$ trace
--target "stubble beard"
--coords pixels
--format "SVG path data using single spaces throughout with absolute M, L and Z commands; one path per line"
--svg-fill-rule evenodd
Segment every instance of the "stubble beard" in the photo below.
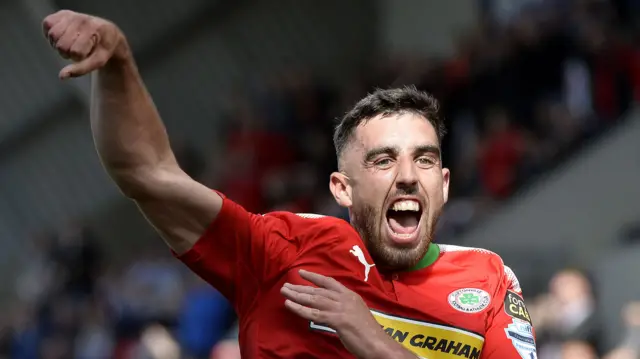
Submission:
M 351 209 L 351 221 L 352 225 L 360 235 L 366 246 L 371 257 L 379 269 L 385 271 L 398 271 L 411 269 L 424 257 L 428 249 L 429 245 L 433 240 L 437 222 L 440 216 L 441 211 L 435 212 L 432 218 L 428 218 L 426 225 L 426 232 L 427 238 L 420 240 L 417 246 L 412 248 L 399 248 L 386 243 L 381 232 L 382 224 L 380 221 L 386 220 L 386 216 L 380 213 L 372 206 L 365 204 L 357 207 L 353 206 Z

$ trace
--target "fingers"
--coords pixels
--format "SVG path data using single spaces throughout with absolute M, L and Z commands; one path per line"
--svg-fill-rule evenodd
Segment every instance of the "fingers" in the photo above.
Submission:
M 67 25 L 63 32 L 59 37 L 55 37 L 54 39 L 59 39 L 54 43 L 54 47 L 58 52 L 64 59 L 69 59 L 73 57 L 70 50 L 73 45 L 81 34 L 77 26 L 73 26 L 76 24 Z
M 328 277 L 315 273 L 304 270 L 299 271 L 301 277 L 306 280 L 320 287 L 335 291 L 339 293 L 343 293 L 348 289 L 333 278 Z
M 321 319 L 321 315 L 319 310 L 317 309 L 306 307 L 287 299 L 285 302 L 285 307 L 297 315 L 307 320 L 319 322 L 323 322 Z
M 68 16 L 71 12 L 67 10 L 62 10 L 57 12 L 46 17 L 43 21 L 42 26 L 43 32 L 45 37 L 48 37 L 51 29 L 62 20 L 68 18 Z
M 286 282 L 281 289 L 281 293 L 286 297 L 285 306 L 292 312 L 305 319 L 322 323 L 330 323 L 331 312 L 340 306 L 339 301 L 340 297 L 339 293 L 323 288 L 317 288 L 301 285 L 294 285 Z
M 58 46 L 59 40 L 63 38 L 64 34 L 66 33 L 69 28 L 69 24 L 70 22 L 69 18 L 63 18 L 55 23 L 47 32 L 45 35 L 49 42 L 52 47 L 60 52 L 62 51 Z
M 329 326 L 333 328 L 340 323 L 339 315 L 332 313 L 320 310 L 316 308 L 311 308 L 297 303 L 291 300 L 287 299 L 285 302 L 285 307 L 292 312 L 302 318 L 319 324 L 323 324 Z
M 97 35 L 91 32 L 82 32 L 76 37 L 74 42 L 70 47 L 69 53 L 71 58 L 77 61 L 82 60 L 86 58 L 91 54 L 94 49 L 97 42 Z
M 91 20 L 85 17 L 79 15 L 75 17 L 66 17 L 61 20 L 50 29 L 47 35 L 51 45 L 58 51 L 63 58 L 70 58 L 76 61 L 82 61 L 89 55 L 94 48 L 97 42 L 97 34 L 96 29 L 91 26 Z
M 109 59 L 110 54 L 108 50 L 101 48 L 98 49 L 88 57 L 81 61 L 73 64 L 68 65 L 61 70 L 59 74 L 60 79 L 64 79 L 82 76 L 100 67 L 104 66 Z
M 64 59 L 72 59 L 75 63 L 64 67 L 59 74 L 60 79 L 82 76 L 105 65 L 112 56 L 120 38 L 118 36 L 118 30 L 113 24 L 101 19 L 84 14 L 63 10 L 49 16 L 42 22 L 43 31 L 51 44 Z
M 323 310 L 329 309 L 335 306 L 336 302 L 336 295 L 326 289 L 292 285 L 287 283 L 281 289 L 281 293 L 288 299 L 296 303 L 306 306 Z
M 294 290 L 303 293 L 314 295 L 322 296 L 335 301 L 340 301 L 340 294 L 332 290 L 328 289 L 302 285 L 297 285 L 286 283 L 285 285 Z

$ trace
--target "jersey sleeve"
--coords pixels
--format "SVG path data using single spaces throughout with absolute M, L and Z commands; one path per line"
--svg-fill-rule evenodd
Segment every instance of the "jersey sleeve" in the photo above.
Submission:
M 514 273 L 509 267 L 503 266 L 503 270 L 496 294 L 490 318 L 488 322 L 488 328 L 485 335 L 485 342 L 480 359 L 537 359 L 535 335 L 531 320 L 523 299 L 519 283 Z
M 289 223 L 278 216 L 270 214 L 262 215 L 252 214 L 239 205 L 221 195 L 223 199 L 223 204 L 220 212 L 201 237 L 189 251 L 177 257 L 193 271 L 223 294 L 236 308 L 239 312 L 254 299 L 261 287 L 288 268 L 295 257 L 295 238 L 291 237 Z

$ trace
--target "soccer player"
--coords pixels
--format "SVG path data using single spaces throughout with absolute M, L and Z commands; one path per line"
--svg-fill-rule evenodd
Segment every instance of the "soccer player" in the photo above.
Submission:
M 334 135 L 340 170 L 330 176 L 330 189 L 336 201 L 350 210 L 351 224 L 336 218 L 279 212 L 262 215 L 249 213 L 230 199 L 194 181 L 181 170 L 170 147 L 166 131 L 138 73 L 125 37 L 113 23 L 93 16 L 63 10 L 44 19 L 43 29 L 52 46 L 64 57 L 74 61 L 59 72 L 62 79 L 93 73 L 91 125 L 97 151 L 108 173 L 124 194 L 133 200 L 181 261 L 225 295 L 235 307 L 240 319 L 240 345 L 243 358 L 416 358 L 535 359 L 534 332 L 515 277 L 498 256 L 487 250 L 432 244 L 434 228 L 448 196 L 449 171 L 441 165 L 440 143 L 444 130 L 435 98 L 411 88 L 380 90 L 366 97 L 344 116 Z

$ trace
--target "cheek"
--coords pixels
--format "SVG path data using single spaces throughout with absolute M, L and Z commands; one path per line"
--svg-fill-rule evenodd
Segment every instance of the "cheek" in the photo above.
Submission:
M 358 192 L 357 197 L 368 199 L 368 202 L 374 202 L 380 198 L 378 197 L 385 197 L 388 192 L 395 177 L 392 171 L 379 171 L 375 172 L 368 172 L 360 176 L 357 182 L 359 184 L 354 188 L 354 192 Z
M 444 199 L 443 182 L 443 178 L 440 176 L 436 176 L 430 175 L 432 176 L 425 176 L 422 182 L 425 190 L 429 198 L 432 203 L 442 203 Z
M 374 202 L 375 194 L 374 186 L 370 183 L 365 182 L 361 185 L 353 188 L 353 194 L 354 198 L 357 202 L 364 203 L 371 205 Z

